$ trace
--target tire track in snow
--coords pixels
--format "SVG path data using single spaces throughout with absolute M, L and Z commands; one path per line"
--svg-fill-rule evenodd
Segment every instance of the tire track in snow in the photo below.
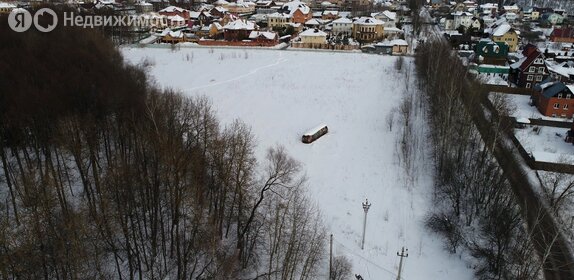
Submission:
M 283 58 L 282 52 L 279 52 L 279 58 L 273 63 L 255 68 L 247 73 L 230 79 L 205 85 L 200 86 L 186 89 L 183 91 L 190 92 L 200 89 L 207 88 L 224 84 L 240 80 L 247 77 L 252 75 L 263 69 L 273 67 L 289 60 L 285 58 Z

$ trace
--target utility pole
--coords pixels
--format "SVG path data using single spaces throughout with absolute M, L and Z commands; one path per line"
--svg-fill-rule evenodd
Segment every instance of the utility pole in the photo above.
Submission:
M 330 250 L 329 267 L 329 280 L 331 280 L 333 279 L 332 272 L 333 272 L 332 267 L 332 257 L 333 239 L 333 234 L 331 234 L 330 237 Z
M 400 280 L 401 278 L 402 266 L 403 262 L 403 258 L 409 257 L 408 256 L 408 249 L 404 250 L 406 249 L 403 247 L 402 248 L 401 253 L 397 252 L 397 256 L 401 257 L 400 258 L 399 267 L 397 278 L 397 280 Z
M 371 205 L 368 201 L 368 199 L 365 199 L 367 200 L 363 203 L 362 204 L 364 211 L 364 215 L 363 232 L 362 237 L 361 248 L 363 251 L 364 247 L 365 237 L 367 218 L 367 214 L 369 209 Z

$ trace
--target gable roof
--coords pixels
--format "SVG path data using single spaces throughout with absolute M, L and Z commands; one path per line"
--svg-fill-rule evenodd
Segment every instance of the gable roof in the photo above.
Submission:
M 502 23 L 501 25 L 494 29 L 492 35 L 496 37 L 499 37 L 504 35 L 511 30 L 511 28 L 510 24 L 506 23 Z
M 312 37 L 326 37 L 327 35 L 328 34 L 324 32 L 316 29 L 307 29 L 299 34 L 299 36 Z
M 235 21 L 230 22 L 223 27 L 223 29 L 228 30 L 254 30 L 255 28 L 255 23 L 250 21 L 239 20 L 235 20 Z
M 556 82 L 550 86 L 543 89 L 542 93 L 544 97 L 549 98 L 555 97 L 557 95 L 565 91 L 568 93 L 572 94 L 573 92 L 574 86 L 570 85 L 568 85 L 568 86 L 561 82 Z
M 288 13 L 292 15 L 298 10 L 299 10 L 304 14 L 309 14 L 311 10 L 309 6 L 306 4 L 302 2 L 298 1 L 292 1 L 284 4 L 281 8 L 281 10 L 285 10 L 289 12 Z
M 571 28 L 565 27 L 563 28 L 555 28 L 552 32 L 551 36 L 553 37 L 570 38 L 574 38 L 574 28 Z
M 277 33 L 273 32 L 272 32 L 253 31 L 252 31 L 249 36 L 249 39 L 255 39 L 261 37 L 270 40 L 274 40 L 278 36 Z

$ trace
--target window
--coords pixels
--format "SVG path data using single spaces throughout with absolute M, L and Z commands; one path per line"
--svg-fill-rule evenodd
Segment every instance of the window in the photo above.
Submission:
M 527 81 L 533 81 L 533 75 L 528 75 L 527 77 Z
M 531 83 L 527 83 L 526 86 L 526 88 L 531 88 Z
M 539 67 L 538 69 L 538 73 L 544 73 L 545 72 L 544 69 L 545 71 L 544 67 Z
M 553 108 L 555 109 L 559 109 L 559 103 L 554 103 Z
M 566 97 L 566 99 L 570 99 L 571 98 L 571 94 L 567 94 Z
M 562 97 L 562 93 L 559 93 L 558 95 L 558 99 L 561 99 Z
M 536 71 L 536 67 L 532 66 L 530 66 L 529 69 L 528 73 L 529 72 L 535 72 Z
M 536 77 L 536 81 L 542 81 L 543 76 L 541 75 L 537 75 Z
M 543 64 L 544 62 L 545 61 L 541 58 L 537 58 L 534 62 L 534 64 Z
M 563 108 L 564 110 L 568 110 L 568 106 L 569 108 L 568 104 L 564 104 Z

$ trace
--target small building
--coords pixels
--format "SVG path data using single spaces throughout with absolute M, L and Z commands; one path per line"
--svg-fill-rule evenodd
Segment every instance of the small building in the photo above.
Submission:
M 261 46 L 271 46 L 276 45 L 279 43 L 278 34 L 274 32 L 253 31 L 249 34 L 249 39 L 255 42 L 259 42 Z
M 551 12 L 553 13 L 544 13 L 542 16 L 540 20 L 542 23 L 554 26 L 555 25 L 560 25 L 562 24 L 564 20 L 564 16 L 561 15 L 557 13 Z
M 338 11 L 330 10 L 324 10 L 322 14 L 321 19 L 326 20 L 335 20 L 339 18 L 339 13 Z
M 306 3 L 298 1 L 290 1 L 292 2 L 287 2 L 279 9 L 279 13 L 289 14 L 291 17 L 291 23 L 298 23 L 303 24 L 313 17 L 311 9 Z

